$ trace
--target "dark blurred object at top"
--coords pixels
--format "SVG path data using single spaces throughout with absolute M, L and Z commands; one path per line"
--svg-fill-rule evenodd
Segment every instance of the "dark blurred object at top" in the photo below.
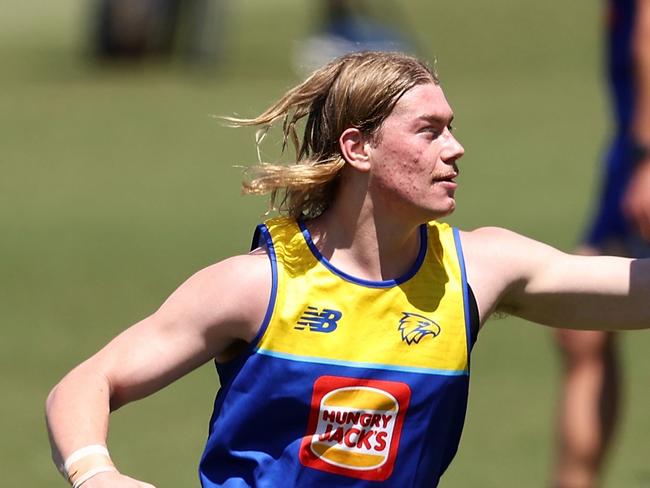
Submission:
M 223 23 L 224 5 L 222 0 L 96 0 L 96 7 L 93 11 L 93 49 L 97 57 L 103 59 L 140 59 L 154 57 L 169 57 L 177 53 L 185 60 L 196 63 L 215 64 L 221 56 L 223 45 Z

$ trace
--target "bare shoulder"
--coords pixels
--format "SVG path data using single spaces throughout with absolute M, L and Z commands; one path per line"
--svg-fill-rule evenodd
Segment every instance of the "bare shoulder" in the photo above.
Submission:
M 534 241 L 510 230 L 500 227 L 488 226 L 479 228 L 469 231 L 459 231 L 463 242 L 463 247 L 472 246 L 486 247 L 490 248 L 491 246 L 499 247 L 505 244 L 515 244 L 525 241 Z
M 248 254 L 238 255 L 230 257 L 205 268 L 197 273 L 210 282 L 222 282 L 226 281 L 235 289 L 241 286 L 245 287 L 263 281 L 270 280 L 271 276 L 271 269 L 267 253 L 262 249 L 257 249 Z
M 493 266 L 504 267 L 513 272 L 518 272 L 518 262 L 521 260 L 529 263 L 533 260 L 547 254 L 556 254 L 560 252 L 550 246 L 507 229 L 496 227 L 483 227 L 470 231 L 461 231 L 460 234 L 465 256 L 472 260 L 474 265 L 489 268 Z
M 503 228 L 495 227 L 484 227 L 469 231 L 461 231 L 460 233 L 468 280 L 476 297 L 482 322 L 495 310 L 502 309 L 504 302 L 513 290 L 526 284 L 539 269 L 551 261 L 556 261 L 561 253 L 552 247 Z
M 180 285 L 151 317 L 153 324 L 168 324 L 176 337 L 193 337 L 192 341 L 199 341 L 203 344 L 201 356 L 226 360 L 236 355 L 246 343 L 250 343 L 256 336 L 263 321 L 270 299 L 272 284 L 272 274 L 270 262 L 267 254 L 262 248 L 249 254 L 234 256 L 209 266 L 197 272 Z
M 214 324 L 219 336 L 227 336 L 234 340 L 249 342 L 254 338 L 261 324 L 269 302 L 272 285 L 272 274 L 268 256 L 264 250 L 257 250 L 249 254 L 234 256 L 209 266 L 197 272 L 178 288 L 161 307 L 157 313 L 173 316 L 191 314 L 194 322 L 203 323 L 208 332 Z
M 261 250 L 253 253 L 231 257 L 202 269 L 191 276 L 173 292 L 156 312 L 146 320 L 155 328 L 172 331 L 173 336 L 193 336 L 203 343 L 203 356 L 220 358 L 228 355 L 241 344 L 251 342 L 256 335 L 264 318 L 270 297 L 272 285 L 272 274 L 268 257 L 265 251 Z
M 497 227 L 483 227 L 470 231 L 461 231 L 460 234 L 465 259 L 468 266 L 468 271 L 475 275 L 479 273 L 493 273 L 495 268 L 503 272 L 503 261 L 507 262 L 508 259 L 512 259 L 512 253 L 516 251 L 521 244 L 521 240 L 525 238 L 513 232 L 503 228 Z

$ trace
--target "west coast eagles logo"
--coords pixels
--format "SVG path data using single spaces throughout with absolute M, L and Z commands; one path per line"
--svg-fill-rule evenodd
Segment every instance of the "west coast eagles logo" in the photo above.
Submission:
M 433 337 L 439 336 L 441 329 L 437 323 L 430 319 L 414 313 L 402 312 L 403 316 L 399 322 L 398 329 L 401 333 L 402 340 L 409 345 L 419 343 L 425 336 L 430 335 Z

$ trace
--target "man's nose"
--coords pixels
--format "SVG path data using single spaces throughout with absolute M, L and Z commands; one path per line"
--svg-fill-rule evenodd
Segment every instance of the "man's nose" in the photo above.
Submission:
M 463 156 L 465 151 L 464 148 L 450 131 L 445 146 L 441 154 L 441 158 L 446 161 L 449 160 L 455 160 Z

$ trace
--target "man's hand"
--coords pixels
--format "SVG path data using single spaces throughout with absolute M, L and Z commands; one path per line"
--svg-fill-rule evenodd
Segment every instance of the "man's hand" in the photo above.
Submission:
M 622 204 L 624 213 L 640 234 L 646 241 L 650 242 L 650 160 L 646 160 L 639 163 L 625 193 Z

